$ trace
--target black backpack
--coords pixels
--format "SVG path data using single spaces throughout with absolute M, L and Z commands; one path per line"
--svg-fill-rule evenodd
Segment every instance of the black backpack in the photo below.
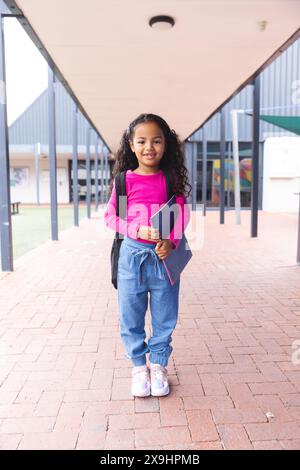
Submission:
M 127 198 L 121 198 L 121 206 L 119 206 L 119 196 L 127 196 L 126 191 L 126 171 L 123 171 L 116 175 L 115 179 L 116 197 L 116 215 L 126 220 Z M 121 239 L 119 232 L 116 232 L 113 242 L 111 250 L 111 280 L 113 285 L 117 290 L 117 283 L 118 263 L 120 247 L 123 240 L 123 234 Z M 174 193 L 173 188 L 173 177 L 170 172 L 165 169 L 163 169 L 166 181 L 167 193 L 168 193 L 167 200 L 171 198 Z

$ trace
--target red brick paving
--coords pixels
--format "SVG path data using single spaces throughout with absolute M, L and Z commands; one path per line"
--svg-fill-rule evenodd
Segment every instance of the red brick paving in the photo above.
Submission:
M 93 212 L 92 219 L 82 221 L 79 228 L 72 228 L 62 233 L 59 242 L 48 242 L 17 260 L 14 273 L 0 273 L 0 449 L 178 449 L 187 450 L 216 449 L 300 449 L 300 366 L 292 363 L 293 341 L 300 340 L 300 267 L 296 266 L 297 215 L 259 213 L 259 238 L 250 238 L 250 213 L 242 212 L 242 225 L 236 225 L 233 211 L 225 214 L 225 225 L 219 225 L 219 212 L 208 212 L 205 220 L 203 249 L 197 251 L 182 277 L 179 321 L 173 340 L 174 349 L 169 366 L 171 393 L 167 398 L 132 399 L 130 392 L 131 363 L 125 357 L 119 336 L 116 292 L 110 284 L 109 254 L 113 234 L 103 226 L 102 210 L 98 216 Z

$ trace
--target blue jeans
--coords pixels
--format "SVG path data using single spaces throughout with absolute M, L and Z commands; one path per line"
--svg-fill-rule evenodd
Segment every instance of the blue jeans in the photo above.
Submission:
M 137 241 L 125 236 L 120 249 L 118 265 L 118 296 L 121 338 L 126 350 L 126 357 L 132 360 L 134 366 L 146 365 L 146 353 L 150 352 L 149 361 L 166 367 L 170 355 L 173 349 L 171 345 L 172 337 L 177 321 L 178 315 L 180 279 L 172 286 L 168 278 L 164 265 L 155 252 L 155 244 L 149 244 Z M 150 295 L 150 306 L 152 325 L 152 335 L 149 339 L 148 345 L 145 341 L 146 337 L 145 328 L 145 317 L 148 306 L 148 291 Z

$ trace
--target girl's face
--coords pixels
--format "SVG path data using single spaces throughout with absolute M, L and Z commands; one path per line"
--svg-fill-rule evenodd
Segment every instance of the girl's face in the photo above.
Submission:
M 134 152 L 138 160 L 140 169 L 147 171 L 151 169 L 158 169 L 160 160 L 163 156 L 165 149 L 165 139 L 162 129 L 154 122 L 140 123 L 135 127 L 133 139 L 130 143 L 131 150 Z

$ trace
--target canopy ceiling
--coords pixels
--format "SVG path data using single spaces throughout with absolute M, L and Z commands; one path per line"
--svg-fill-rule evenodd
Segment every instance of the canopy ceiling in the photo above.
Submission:
M 14 3 L 7 0 L 7 4 L 15 3 L 22 11 L 107 145 L 114 152 L 118 146 L 122 132 L 137 115 L 144 111 L 162 115 L 183 140 L 190 135 L 298 30 L 300 22 L 300 0 L 91 0 L 87 3 L 77 0 L 18 0 Z M 148 24 L 150 17 L 161 14 L 174 16 L 175 25 L 172 29 L 160 31 L 150 28 Z

